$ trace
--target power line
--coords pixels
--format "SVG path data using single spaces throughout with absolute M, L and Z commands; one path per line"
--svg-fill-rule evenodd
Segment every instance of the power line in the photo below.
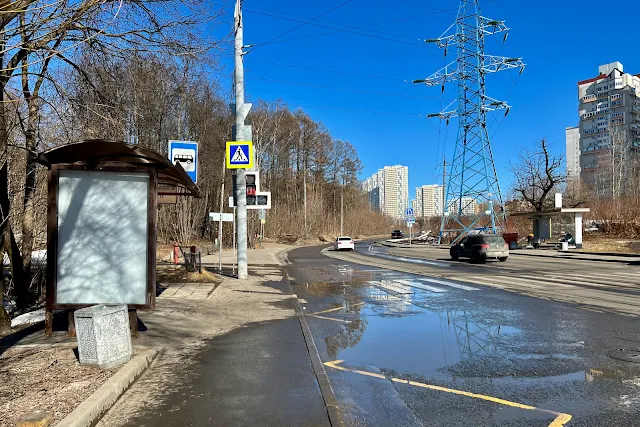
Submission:
M 256 80 L 263 81 L 286 84 L 309 87 L 332 90 L 350 92 L 369 94 L 378 95 L 398 97 L 412 98 L 417 99 L 440 99 L 433 97 L 428 97 L 413 95 L 382 92 L 373 91 L 356 89 L 334 87 L 330 86 L 325 86 L 305 83 L 288 81 L 256 77 L 251 77 L 252 80 Z
M 252 58 L 252 63 L 260 63 L 277 66 L 293 68 L 308 70 L 313 71 L 323 72 L 359 77 L 378 79 L 399 82 L 408 82 L 408 80 L 404 80 L 400 78 L 394 78 L 382 76 L 370 75 L 355 73 L 333 70 L 324 69 L 301 66 L 288 64 L 276 63 L 268 61 L 253 60 Z
M 376 30 L 370 30 L 365 28 L 372 26 L 381 25 L 385 23 L 377 23 L 354 27 L 338 23 L 323 21 L 317 21 L 329 25 L 342 27 L 347 30 L 364 30 L 369 32 L 392 36 L 416 41 L 421 39 L 418 37 L 413 37 L 400 34 Z M 292 17 L 290 17 L 275 15 L 269 13 L 256 11 L 246 11 L 259 15 L 295 22 L 306 22 L 300 20 L 306 18 L 290 14 L 286 14 Z M 308 25 L 324 28 L 335 28 L 333 27 L 328 27 L 324 25 L 316 23 L 308 23 Z M 298 39 L 298 37 L 292 39 L 288 39 L 275 42 L 276 43 Z M 342 30 L 337 28 L 333 31 L 325 33 L 328 34 L 340 31 Z M 412 17 L 402 19 L 412 19 L 416 17 Z M 299 38 L 305 38 L 311 36 L 304 36 Z M 316 35 L 310 35 L 313 36 L 318 36 Z M 318 35 L 323 35 L 324 33 Z
M 333 11 L 338 9 L 353 1 L 354 0 L 348 0 L 331 9 L 309 20 L 304 22 L 297 26 L 279 35 L 264 43 L 257 45 L 257 47 L 266 45 L 278 39 L 283 36 L 292 32 L 328 14 Z
M 416 46 L 423 47 L 424 45 L 420 43 L 416 43 L 375 35 L 349 29 L 355 27 L 339 28 L 315 23 L 311 23 L 292 18 L 288 18 L 267 13 L 246 10 L 245 12 L 248 12 L 264 16 L 296 22 L 300 22 L 304 25 L 308 24 L 317 27 L 335 30 L 327 33 L 341 32 L 363 36 L 378 39 L 400 43 Z M 287 33 L 284 33 L 279 36 L 264 43 L 257 44 L 254 48 L 277 42 L 274 40 Z M 412 38 L 404 35 L 393 35 L 397 37 Z M 364 30 L 364 31 L 384 33 L 378 31 L 370 30 Z M 287 41 L 295 40 L 299 38 L 288 39 Z M 299 28 L 301 25 L 295 28 Z M 300 38 L 306 38 L 307 36 Z
M 456 9 L 451 9 L 440 12 L 440 11 L 423 14 L 413 15 L 409 17 L 400 18 L 369 24 L 362 26 L 355 27 L 338 24 L 320 20 L 317 22 L 322 22 L 333 25 L 338 25 L 350 30 L 364 30 L 370 32 L 395 36 L 415 40 L 421 40 L 418 38 L 375 30 L 366 29 L 369 27 L 410 20 L 436 15 L 445 12 L 449 12 Z M 332 34 L 343 31 L 348 32 L 347 30 L 336 29 L 335 30 L 304 36 L 290 38 L 283 40 L 274 41 L 272 44 L 277 43 L 281 43 L 298 40 L 322 36 Z M 295 22 L 302 22 L 295 20 L 262 12 L 245 9 L 245 12 L 253 13 L 264 16 L 276 18 L 276 19 L 291 20 Z M 330 28 L 316 24 L 309 24 L 315 26 Z M 371 36 L 366 34 L 356 33 L 356 34 L 360 35 Z M 297 16 L 290 14 L 285 14 L 291 16 Z M 271 11 L 268 9 L 262 9 L 264 10 Z M 272 12 L 281 13 L 276 11 Z
M 443 13 L 455 13 L 459 9 L 456 9 L 458 8 L 445 10 L 421 4 L 406 0 L 400 0 L 401 2 L 421 7 L 426 8 L 437 11 Z
M 425 115 L 418 114 L 414 113 L 392 112 L 356 109 L 346 108 L 333 107 L 312 105 L 292 105 L 292 107 L 301 108 L 313 108 L 331 110 L 351 112 L 358 112 L 375 114 L 386 115 L 396 115 L 414 117 L 425 117 Z

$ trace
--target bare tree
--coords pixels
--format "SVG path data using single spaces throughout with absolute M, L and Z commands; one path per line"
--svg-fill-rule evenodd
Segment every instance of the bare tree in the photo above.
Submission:
M 42 110 L 47 107 L 62 119 L 63 113 L 55 107 L 64 103 L 65 90 L 61 83 L 61 73 L 68 69 L 88 82 L 91 78 L 79 62 L 85 52 L 94 52 L 107 57 L 127 57 L 140 52 L 151 54 L 166 52 L 172 55 L 194 54 L 212 46 L 203 38 L 196 49 L 192 41 L 192 29 L 198 22 L 192 16 L 211 17 L 206 14 L 192 14 L 198 0 L 163 0 L 156 2 L 93 0 L 71 1 L 20 0 L 12 2 L 0 1 L 0 30 L 0 164 L 7 162 L 9 168 L 23 171 L 20 193 L 20 210 L 12 203 L 10 212 L 2 212 L 3 220 L 0 224 L 0 252 L 10 254 L 14 295 L 18 306 L 23 309 L 28 303 L 31 278 L 31 255 L 34 246 L 35 202 L 37 175 L 37 151 L 51 145 L 52 141 L 42 141 L 41 126 L 49 122 L 43 119 Z M 9 147 L 19 147 L 26 154 L 11 157 Z M 4 180 L 0 194 L 9 193 L 9 180 Z M 16 228 L 20 233 L 20 249 L 16 249 Z M 0 320 L 0 329 L 8 326 Z
M 549 151 L 547 142 L 543 137 L 533 150 L 524 147 L 520 149 L 517 164 L 510 164 L 509 169 L 513 174 L 514 180 L 512 191 L 535 211 L 543 211 L 553 206 L 553 195 L 555 190 L 559 190 L 566 181 L 566 174 L 563 167 L 563 160 L 561 156 L 553 156 Z

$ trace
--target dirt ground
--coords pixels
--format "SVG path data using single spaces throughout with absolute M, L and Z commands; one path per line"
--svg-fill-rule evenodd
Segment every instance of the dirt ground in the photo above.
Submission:
M 615 239 L 598 236 L 591 236 L 585 235 L 584 240 L 584 245 L 583 250 L 590 252 L 607 252 L 640 254 L 640 241 L 634 240 Z
M 116 372 L 117 368 L 109 371 L 80 365 L 71 346 L 30 348 L 18 347 L 9 349 L 0 355 L 0 427 L 15 426 L 18 421 L 37 411 L 52 414 L 55 423 L 61 420 Z

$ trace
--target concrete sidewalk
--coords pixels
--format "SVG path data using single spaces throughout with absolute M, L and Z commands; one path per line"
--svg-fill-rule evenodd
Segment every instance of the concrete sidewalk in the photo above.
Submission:
M 279 254 L 293 248 L 293 246 L 275 243 L 265 242 L 262 249 L 249 249 L 247 253 L 249 266 L 256 266 L 275 265 L 280 263 L 278 258 Z M 220 260 L 220 254 L 218 253 L 207 255 L 202 255 L 202 264 L 214 270 L 218 267 Z M 231 249 L 224 249 L 222 253 L 222 263 L 223 267 L 228 267 L 234 265 L 236 262 L 236 252 Z
M 304 337 L 294 307 L 289 285 L 280 268 L 277 254 L 291 247 L 285 245 L 267 244 L 264 249 L 250 251 L 249 279 L 245 280 L 223 277 L 220 284 L 198 284 L 185 291 L 186 283 L 173 293 L 171 286 L 157 297 L 157 311 L 140 313 L 139 317 L 146 328 L 137 340 L 140 344 L 164 347 L 164 352 L 144 375 L 126 392 L 97 425 L 101 426 L 262 425 L 329 425 L 326 407 L 312 366 Z M 209 264 L 216 255 L 203 258 L 203 263 Z M 232 253 L 228 251 L 222 260 L 230 262 Z

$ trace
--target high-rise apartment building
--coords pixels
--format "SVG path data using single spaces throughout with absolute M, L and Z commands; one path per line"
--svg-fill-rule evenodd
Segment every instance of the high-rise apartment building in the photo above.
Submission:
M 422 218 L 442 215 L 442 207 L 443 189 L 442 185 L 432 184 L 434 185 L 425 185 L 416 188 L 416 198 L 415 215 Z
M 408 167 L 399 165 L 394 166 L 386 166 L 363 182 L 363 189 L 368 195 L 372 208 L 380 211 L 385 214 L 395 218 L 404 218 L 406 209 L 409 207 L 408 180 Z
M 580 132 L 579 127 L 568 127 L 566 130 L 566 160 L 567 176 L 570 181 L 576 181 L 580 179 L 580 156 L 581 152 L 580 145 Z
M 457 215 L 461 213 L 463 215 L 472 216 L 477 212 L 478 207 L 477 202 L 474 198 L 468 197 L 462 197 L 462 198 L 454 200 L 449 201 L 448 208 L 448 212 L 453 213 Z M 461 206 L 461 212 L 460 211 Z
M 580 149 L 579 158 L 580 176 L 584 182 L 595 187 L 602 195 L 602 191 L 610 195 L 615 186 L 609 181 L 617 178 L 617 185 L 627 181 L 634 173 L 632 166 L 637 162 L 640 145 L 640 75 L 633 75 L 624 72 L 622 63 L 614 62 L 599 67 L 598 76 L 578 82 L 579 112 L 580 119 L 579 128 L 579 143 Z M 571 155 L 567 151 L 567 159 Z

